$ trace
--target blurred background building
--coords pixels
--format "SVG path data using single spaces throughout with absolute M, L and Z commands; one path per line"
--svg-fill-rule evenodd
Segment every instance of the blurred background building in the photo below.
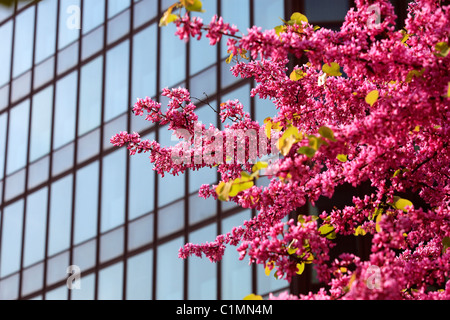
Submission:
M 10 7 L 0 5 L 0 299 L 241 299 L 251 292 L 263 295 L 283 290 L 303 292 L 314 287 L 314 277 L 310 268 L 292 285 L 265 275 L 263 266 L 249 266 L 247 260 L 240 261 L 234 247 L 227 251 L 222 262 L 214 265 L 206 259 L 179 260 L 177 253 L 183 243 L 212 241 L 217 234 L 225 233 L 257 213 L 243 210 L 230 203 L 198 198 L 198 190 L 202 183 L 216 183 L 219 175 L 213 170 L 206 169 L 180 176 L 161 178 L 154 173 L 146 155 L 128 156 L 127 150 L 114 148 L 109 142 L 110 137 L 121 130 L 136 131 L 165 145 L 174 144 L 166 127 L 153 126 L 130 112 L 136 98 L 150 96 L 164 103 L 160 96 L 161 88 L 183 86 L 190 90 L 202 122 L 220 125 L 218 115 L 196 98 L 216 106 L 225 100 L 238 98 L 258 121 L 276 113 L 270 101 L 249 98 L 252 81 L 233 78 L 225 61 L 227 54 L 224 46 L 211 47 L 207 38 L 186 43 L 176 38 L 174 24 L 159 29 L 158 24 L 161 15 L 175 0 L 43 0 L 39 2 L 22 1 Z M 199 15 L 208 23 L 215 12 L 243 30 L 255 24 L 266 29 L 273 28 L 295 11 L 303 12 L 312 23 L 326 27 L 338 28 L 353 1 L 345 0 L 202 0 L 206 12 Z M 400 9 L 405 1 L 395 1 Z M 81 271 L 80 283 L 76 271 Z

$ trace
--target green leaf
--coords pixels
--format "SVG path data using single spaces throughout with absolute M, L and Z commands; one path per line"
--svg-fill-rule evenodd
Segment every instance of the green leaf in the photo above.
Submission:
M 328 224 L 324 224 L 319 228 L 319 232 L 328 239 L 335 239 L 336 237 L 335 229 L 332 225 Z
M 228 201 L 229 199 L 229 195 L 232 185 L 233 182 L 231 181 L 225 183 L 224 181 L 221 181 L 215 189 L 218 196 L 218 199 L 222 201 Z
M 377 101 L 379 97 L 379 93 L 378 90 L 371 90 L 367 95 L 365 99 L 366 103 L 367 103 L 372 107 Z
M 337 158 L 340 162 L 347 162 L 348 158 L 348 156 L 344 154 L 339 154 L 338 153 Z
M 283 25 L 279 25 L 281 26 L 276 26 L 274 29 L 277 35 L 278 35 L 279 37 L 280 33 L 285 32 L 285 28 L 287 28 Z
M 367 232 L 363 229 L 362 230 L 361 226 L 358 226 L 355 230 L 354 235 L 357 236 L 361 235 L 362 236 L 366 235 Z
M 446 57 L 449 53 L 450 50 L 449 45 L 447 42 L 440 42 L 435 45 L 435 50 L 438 52 L 434 54 L 439 57 Z
M 231 63 L 233 56 L 234 56 L 232 52 L 229 57 L 226 59 L 226 63 L 228 64 Z
M 407 75 L 405 79 L 405 82 L 408 83 L 412 81 L 413 77 L 421 77 L 423 74 L 425 70 L 425 68 L 424 67 L 421 71 L 415 70 L 411 70 Z
M 412 207 L 413 207 L 413 203 L 410 201 L 406 199 L 401 198 L 397 196 L 394 196 L 394 201 L 392 205 L 397 209 L 402 210 L 405 212 L 408 210 L 404 209 L 409 206 Z
M 315 155 L 316 151 L 316 150 L 310 147 L 306 146 L 302 146 L 296 151 L 300 154 L 306 155 L 307 157 L 311 158 Z
M 336 140 L 334 136 L 334 132 L 329 128 L 325 126 L 323 126 L 319 128 L 318 133 L 323 137 L 328 139 L 332 141 L 336 141 Z
M 338 63 L 334 62 L 330 63 L 332 64 L 324 64 L 322 67 L 322 71 L 325 73 L 329 76 L 341 76 L 342 74 L 340 71 L 340 67 Z

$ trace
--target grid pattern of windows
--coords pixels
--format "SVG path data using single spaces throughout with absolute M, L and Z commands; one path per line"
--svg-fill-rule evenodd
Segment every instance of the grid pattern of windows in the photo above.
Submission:
M 185 43 L 174 37 L 175 26 L 158 27 L 159 17 L 173 1 L 154 0 L 45 0 L 36 4 L 21 2 L 13 9 L 0 9 L 0 237 L 0 299 L 239 299 L 252 292 L 263 294 L 287 288 L 287 284 L 264 275 L 264 271 L 237 259 L 237 252 L 231 248 L 220 263 L 212 264 L 206 259 L 179 260 L 177 250 L 186 242 L 205 242 L 250 218 L 255 212 L 241 209 L 232 204 L 200 199 L 197 194 L 200 184 L 217 182 L 218 174 L 209 168 L 182 176 L 161 178 L 154 173 L 145 155 L 129 157 L 125 149 L 115 149 L 109 142 L 110 137 L 121 130 L 136 131 L 165 145 L 173 143 L 166 127 L 150 125 L 141 118 L 133 117 L 129 107 L 137 97 L 150 96 L 164 103 L 160 88 L 186 86 L 196 98 L 214 105 L 231 98 L 238 98 L 258 121 L 275 113 L 270 102 L 250 99 L 249 92 L 252 83 L 232 77 L 224 60 L 227 51 L 222 47 L 210 47 L 207 39 Z M 324 12 L 317 1 L 259 0 L 204 0 L 205 22 L 216 12 L 243 30 L 254 23 L 270 29 L 279 23 L 278 17 L 286 16 L 295 10 L 304 12 L 311 20 L 329 26 L 338 26 L 352 2 L 345 0 L 325 1 L 336 9 Z M 81 271 L 81 289 L 68 289 L 68 266 L 77 265 Z M 198 101 L 200 120 L 218 125 L 218 115 Z

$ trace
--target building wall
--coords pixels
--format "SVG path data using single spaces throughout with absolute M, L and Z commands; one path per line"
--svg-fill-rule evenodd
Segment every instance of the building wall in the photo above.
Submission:
M 166 127 L 153 126 L 142 118 L 133 116 L 130 107 L 138 97 L 150 96 L 165 103 L 159 95 L 162 87 L 189 87 L 201 121 L 219 125 L 219 118 L 204 102 L 216 106 L 229 99 L 238 97 L 255 119 L 261 121 L 275 112 L 272 103 L 248 97 L 252 82 L 233 78 L 225 61 L 227 54 L 224 46 L 210 47 L 207 39 L 185 43 L 174 36 L 175 26 L 158 27 L 159 17 L 174 0 L 44 0 L 37 4 L 20 3 L 15 11 L 0 8 L 0 299 L 239 299 L 252 292 L 264 295 L 272 291 L 288 289 L 288 283 L 265 276 L 262 266 L 248 266 L 247 261 L 239 261 L 237 252 L 231 247 L 220 264 L 212 264 L 206 259 L 191 258 L 185 261 L 177 258 L 177 251 L 184 243 L 212 241 L 218 233 L 226 233 L 256 213 L 233 205 L 198 198 L 200 184 L 217 182 L 218 176 L 214 170 L 206 169 L 180 176 L 162 178 L 156 175 L 145 155 L 128 156 L 125 149 L 116 149 L 108 142 L 112 135 L 123 130 L 134 131 L 167 145 L 174 143 Z M 311 21 L 322 25 L 338 26 L 349 6 L 348 0 L 297 1 L 273 0 L 204 0 L 204 21 L 208 23 L 215 12 L 243 30 L 254 24 L 271 29 L 297 8 L 301 8 Z M 72 272 L 81 271 L 81 288 L 67 289 Z M 77 29 L 77 16 L 81 19 L 81 29 Z

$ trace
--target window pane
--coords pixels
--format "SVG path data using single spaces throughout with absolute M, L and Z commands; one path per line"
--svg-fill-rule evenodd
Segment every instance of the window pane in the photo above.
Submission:
M 102 202 L 101 219 L 101 232 L 104 232 L 124 223 L 125 195 L 126 158 L 127 154 L 125 149 L 115 151 L 115 152 L 103 158 L 102 187 L 102 193 L 101 198 Z
M 89 133 L 78 139 L 77 160 L 77 164 L 85 161 L 98 154 L 100 147 L 100 129 L 97 129 Z
M 250 0 L 227 0 L 221 2 L 222 15 L 224 22 L 228 23 L 231 25 L 235 25 L 241 32 L 245 32 L 250 26 Z M 226 41 L 221 41 L 221 58 L 228 56 L 227 51 Z
M 128 259 L 127 264 L 127 296 L 126 296 L 128 300 L 151 300 L 152 284 L 153 256 L 153 250 L 150 250 Z
M 183 273 L 184 260 L 178 257 L 178 251 L 181 246 L 183 246 L 183 238 L 180 237 L 167 243 L 160 245 L 157 251 L 157 270 L 156 299 L 161 300 L 179 300 L 183 299 Z
M 217 297 L 217 265 L 209 261 L 209 259 L 193 256 L 193 257 L 188 258 L 189 268 L 189 277 L 188 284 L 189 294 L 188 298 L 191 300 L 215 300 Z M 189 235 L 189 242 L 196 244 L 200 243 L 204 243 L 207 241 L 212 241 L 217 234 L 216 225 L 214 224 L 193 232 Z
M 99 166 L 99 162 L 97 161 L 77 171 L 76 176 L 75 208 L 74 243 L 77 244 L 82 242 L 95 236 L 97 232 L 97 222 L 98 200 L 98 186 Z
M 68 290 L 67 286 L 64 285 L 64 286 L 54 289 L 46 293 L 45 299 L 48 300 L 67 300 L 68 298 Z
M 242 300 L 251 290 L 251 266 L 248 265 L 248 261 L 243 260 L 239 260 L 239 254 L 234 246 L 227 246 L 222 261 L 222 267 L 221 271 L 222 275 L 222 298 L 227 300 L 230 299 Z M 230 232 L 234 226 L 242 225 L 245 220 L 249 220 L 251 218 L 249 209 L 223 220 L 222 225 L 222 233 Z
M 55 176 L 73 167 L 74 142 L 71 143 L 56 151 L 53 154 L 52 176 Z
M 150 214 L 133 221 L 128 224 L 128 249 L 129 251 L 133 250 L 150 243 L 153 241 L 154 233 L 154 214 Z
M 34 13 L 35 7 L 33 6 L 26 10 L 16 17 L 15 33 L 14 40 L 14 47 L 13 78 L 21 74 L 31 68 L 32 62 L 33 46 L 34 36 Z
M 0 180 L 3 179 L 4 172 L 5 156 L 6 136 L 7 123 L 7 119 L 8 113 L 6 112 L 0 115 Z
M 47 156 L 37 161 L 29 166 L 28 175 L 28 184 L 26 188 L 31 189 L 48 180 L 49 174 L 49 166 L 50 158 L 51 157 Z
M 81 74 L 80 96 L 79 117 L 79 121 L 78 134 L 81 135 L 99 126 L 100 124 L 102 97 L 102 81 L 103 57 L 101 56 L 82 67 Z
M 154 49 L 156 48 L 157 30 L 156 24 L 152 24 L 152 25 L 135 35 L 133 39 L 133 54 L 132 87 L 132 103 L 134 103 L 137 98 L 154 97 L 156 94 L 156 55 L 157 51 Z
M 107 52 L 106 63 L 106 84 L 105 107 L 105 121 L 108 121 L 117 116 L 128 109 L 128 82 L 129 65 L 128 61 L 129 57 L 129 41 L 127 40 Z
M 305 0 L 305 14 L 308 18 L 309 21 L 316 21 L 320 22 L 329 21 L 343 21 L 349 8 L 349 0 L 323 0 L 319 2 L 315 0 Z
M 25 183 L 26 169 L 22 169 L 9 176 L 6 178 L 5 189 L 5 201 L 8 201 L 21 194 L 25 191 Z
M 52 113 L 53 90 L 53 86 L 50 86 L 33 96 L 31 131 L 30 152 L 30 162 L 31 162 L 49 153 L 50 148 Z
M 53 148 L 56 149 L 73 140 L 75 135 L 75 126 L 77 86 L 77 72 L 75 71 L 57 82 L 56 87 L 55 117 L 54 124 L 54 144 Z
M 153 211 L 155 202 L 154 195 L 155 172 L 154 171 L 147 154 L 137 154 L 130 158 L 130 167 L 129 212 L 129 218 L 130 220 L 147 213 Z M 144 138 L 145 139 L 154 140 L 154 133 Z
M 18 298 L 19 286 L 19 275 L 18 273 L 14 275 L 0 281 L 0 300 L 15 300 Z
M 47 260 L 47 276 L 46 281 L 47 285 L 51 285 L 57 282 L 68 278 L 68 274 L 66 272 L 69 265 L 69 251 L 66 251 L 53 257 Z
M 80 12 L 72 9 L 76 7 L 80 8 L 80 0 L 60 0 L 59 25 L 58 49 L 61 49 L 79 38 L 79 29 L 76 28 L 77 23 L 79 26 L 80 18 Z
M 22 296 L 25 296 L 39 290 L 43 287 L 44 263 L 40 263 L 33 266 L 23 271 L 22 286 L 22 293 L 21 291 Z
M 12 84 L 11 97 L 11 102 L 15 102 L 28 95 L 31 89 L 31 70 L 29 70 L 19 76 L 13 80 Z
M 83 272 L 95 266 L 96 262 L 96 247 L 97 242 L 95 238 L 92 240 L 84 243 L 75 247 L 73 251 L 73 264 L 79 266 L 82 271 Z
M 105 0 L 84 0 L 83 5 L 83 24 L 82 29 L 83 35 L 87 33 L 104 22 L 105 10 Z
M 191 52 L 190 59 L 190 73 L 191 75 L 195 74 L 216 62 L 217 54 L 217 47 L 209 44 L 210 39 L 203 35 L 201 39 L 197 41 L 189 41 L 190 48 Z M 203 8 L 205 11 L 204 15 L 201 16 L 205 23 L 209 23 L 213 15 L 217 12 L 217 8 L 216 1 L 203 1 Z
M 5 83 L 9 82 L 10 78 L 11 55 L 12 45 L 12 21 L 10 21 L 0 27 L 0 46 L 3 50 L 0 50 L 0 61 L 2 61 L 2 66 L 0 69 L 0 86 L 4 85 Z
M 37 27 L 36 34 L 36 44 L 35 63 L 38 63 L 42 61 L 46 58 L 54 54 L 55 50 L 57 11 L 57 0 L 47 0 L 39 3 L 38 6 Z
M 30 105 L 30 101 L 26 100 L 12 109 L 10 113 L 9 136 L 9 140 L 7 158 L 7 175 L 25 166 L 26 162 L 27 147 L 28 141 L 28 121 Z
M 130 10 L 127 10 L 118 15 L 108 22 L 107 31 L 107 43 L 110 44 L 118 40 L 123 36 L 129 33 L 130 21 Z
M 69 175 L 53 183 L 51 187 L 50 213 L 49 230 L 49 242 L 48 255 L 50 256 L 69 247 L 70 243 L 71 212 L 72 200 L 72 184 L 73 176 Z
M 48 188 L 46 187 L 28 196 L 27 200 L 26 213 L 25 234 L 24 257 L 24 268 L 34 263 L 44 259 L 45 251 L 46 231 L 47 209 L 47 204 Z
M 124 227 L 119 227 L 121 228 L 116 229 L 101 236 L 100 245 L 100 262 L 102 263 L 110 260 L 122 254 L 124 247 L 123 242 L 124 244 Z
M 190 225 L 194 224 L 211 217 L 215 216 L 217 211 L 217 200 L 211 197 L 205 199 L 201 197 L 197 194 L 192 194 L 189 199 L 189 223 Z
M 19 270 L 21 257 L 22 237 L 22 228 L 23 218 L 24 200 L 22 199 L 5 208 L 3 212 L 2 239 L 2 245 L 0 265 L 0 269 L 1 271 L 0 276 L 3 277 Z
M 284 17 L 284 0 L 258 0 L 254 2 L 254 17 L 255 25 L 263 28 L 263 30 L 268 30 L 272 29 L 276 26 L 281 24 L 280 18 Z
M 81 287 L 80 289 L 72 290 L 71 293 L 71 300 L 94 300 L 95 288 L 95 274 L 90 274 L 86 276 L 83 275 L 81 279 Z
M 161 83 L 161 88 L 172 87 L 186 78 L 186 44 L 174 35 L 176 27 L 173 23 L 165 27 L 160 29 L 161 35 L 161 75 L 160 79 Z
M 108 3 L 108 18 L 110 18 L 114 16 L 126 8 L 130 6 L 130 0 L 109 0 Z
M 158 215 L 158 230 L 157 228 L 159 238 L 163 237 L 180 230 L 184 227 L 184 201 L 179 201 L 159 210 Z
M 98 300 L 122 300 L 123 270 L 123 263 L 121 262 L 101 270 L 99 274 L 98 293 Z
M 137 28 L 157 15 L 157 8 L 158 4 L 157 1 L 151 0 L 143 0 L 136 3 L 136 1 L 135 0 L 134 11 L 134 19 L 133 24 L 134 22 L 134 28 Z

